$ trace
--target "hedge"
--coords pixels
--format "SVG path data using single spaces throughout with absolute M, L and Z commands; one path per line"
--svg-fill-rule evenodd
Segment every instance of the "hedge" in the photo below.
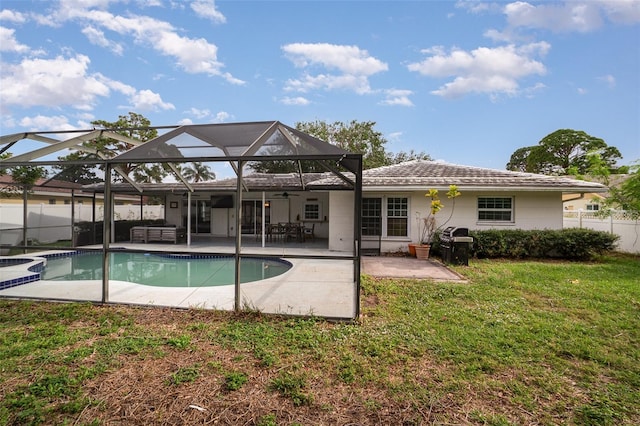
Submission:
M 605 232 L 588 229 L 568 228 L 560 230 L 478 230 L 470 231 L 469 235 L 474 237 L 474 242 L 471 251 L 471 256 L 478 258 L 550 258 L 574 260 L 587 260 L 605 252 L 614 250 L 619 236 Z

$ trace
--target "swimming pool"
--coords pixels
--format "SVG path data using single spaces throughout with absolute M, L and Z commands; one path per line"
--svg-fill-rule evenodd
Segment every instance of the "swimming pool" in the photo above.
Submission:
M 235 284 L 235 259 L 231 256 L 191 255 L 114 252 L 110 254 L 109 279 L 159 287 L 207 287 L 231 285 Z M 89 252 L 85 253 L 79 252 L 71 255 L 48 258 L 40 279 L 55 281 L 102 280 L 102 253 Z M 261 280 L 277 276 L 289 270 L 293 265 L 289 262 L 276 258 L 240 258 L 240 282 L 244 283 Z

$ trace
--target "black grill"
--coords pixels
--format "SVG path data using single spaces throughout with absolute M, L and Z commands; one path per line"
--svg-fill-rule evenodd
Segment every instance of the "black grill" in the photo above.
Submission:
M 468 228 L 456 227 L 452 226 L 444 229 L 440 236 L 440 247 L 442 255 L 442 259 L 443 263 L 457 264 L 462 265 L 468 265 L 468 261 L 470 246 L 474 238 L 469 236 Z

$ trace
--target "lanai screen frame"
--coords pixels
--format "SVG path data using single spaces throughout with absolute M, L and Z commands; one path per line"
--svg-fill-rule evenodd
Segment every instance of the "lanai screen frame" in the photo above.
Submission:
M 22 166 L 47 166 L 85 164 L 104 167 L 104 210 L 102 252 L 103 258 L 102 303 L 109 303 L 109 254 L 113 251 L 110 247 L 111 223 L 113 216 L 112 193 L 113 173 L 119 165 L 127 163 L 146 164 L 160 163 L 229 162 L 237 173 L 236 196 L 236 238 L 234 254 L 235 266 L 235 283 L 234 310 L 242 311 L 240 296 L 241 221 L 242 193 L 248 191 L 243 182 L 243 170 L 246 163 L 284 160 L 295 161 L 298 165 L 298 174 L 302 174 L 300 161 L 315 161 L 338 177 L 343 182 L 335 190 L 350 190 L 354 191 L 353 244 L 352 256 L 340 256 L 345 260 L 354 260 L 354 318 L 334 318 L 353 320 L 360 316 L 361 214 L 362 184 L 362 155 L 349 152 L 277 121 L 257 122 L 189 125 L 185 126 L 151 126 L 143 129 L 173 129 L 164 134 L 144 143 L 126 138 L 117 133 L 124 130 L 137 130 L 135 128 L 101 129 L 62 131 L 28 132 L 0 137 L 0 154 L 20 140 L 31 139 L 48 143 L 50 146 L 0 161 L 0 169 Z M 231 151 L 243 145 L 237 143 L 225 145 L 224 141 L 216 141 L 215 147 L 219 147 L 224 155 L 215 155 L 191 157 L 165 153 L 160 157 L 148 157 L 153 149 L 183 134 L 188 134 L 201 141 L 199 131 L 213 126 L 256 126 L 264 129 L 245 152 L 234 155 Z M 110 137 L 139 145 L 113 158 L 96 159 L 91 163 L 84 161 L 68 162 L 56 161 L 35 161 L 35 157 L 50 154 L 61 149 L 78 148 L 80 143 L 100 137 Z M 276 155 L 263 151 L 263 155 L 258 155 L 266 143 L 276 132 L 281 133 L 290 145 L 287 152 L 281 152 Z M 69 140 L 59 141 L 45 135 L 50 134 L 63 135 L 77 133 L 81 135 Z M 190 184 L 177 173 L 177 177 L 189 192 L 194 191 Z M 328 256 L 307 256 L 305 257 L 322 259 Z M 300 149 L 303 143 L 310 145 L 305 149 Z M 349 173 L 340 172 L 340 167 L 345 168 Z M 142 188 L 138 188 L 140 194 L 144 196 Z M 135 181 L 128 182 L 136 188 Z M 72 139 L 78 143 L 70 143 Z M 156 194 L 160 191 L 150 191 Z

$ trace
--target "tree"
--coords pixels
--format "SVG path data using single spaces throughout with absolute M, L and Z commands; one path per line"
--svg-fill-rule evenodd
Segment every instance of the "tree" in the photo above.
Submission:
M 408 152 L 401 151 L 397 153 L 388 153 L 387 158 L 386 165 L 397 164 L 408 161 L 415 160 L 426 160 L 431 161 L 432 157 L 424 152 L 415 152 L 413 149 Z
M 200 162 L 194 162 L 189 166 L 183 166 L 180 170 L 182 175 L 187 181 L 195 183 L 205 181 L 215 180 L 216 176 L 214 172 L 210 170 L 209 166 L 205 165 Z
M 116 122 L 110 122 L 103 120 L 97 120 L 90 122 L 98 129 L 109 130 L 138 141 L 145 142 L 158 136 L 157 130 L 150 128 L 151 124 L 147 117 L 130 111 L 128 115 L 121 115 Z M 58 171 L 57 176 L 73 182 L 86 183 L 100 181 L 92 164 L 96 158 L 95 154 L 77 151 L 58 159 L 62 161 L 78 161 L 86 160 L 87 165 L 65 165 L 53 166 Z M 153 163 L 138 164 L 126 163 L 119 166 L 123 172 L 137 182 L 160 182 L 169 172 L 164 165 Z M 101 137 L 81 144 L 86 147 L 97 151 L 106 158 L 111 158 L 134 147 L 134 145 L 108 137 Z
M 385 148 L 387 141 L 382 134 L 374 129 L 376 123 L 371 121 L 363 122 L 353 120 L 347 124 L 339 121 L 328 123 L 324 121 L 304 122 L 295 123 L 297 129 L 350 152 L 363 154 L 363 169 L 369 169 L 415 159 L 431 159 L 428 155 L 422 152 L 417 153 L 412 150 L 408 153 L 400 152 L 395 154 L 387 152 Z M 251 167 L 255 172 L 274 173 L 288 173 L 297 171 L 297 166 L 294 161 L 279 160 L 251 163 Z M 312 161 L 302 161 L 302 168 L 303 172 L 324 172 L 325 170 Z
M 20 194 L 23 190 L 30 190 L 39 179 L 47 177 L 48 172 L 45 168 L 37 166 L 16 166 L 5 169 L 4 168 L 0 169 L 0 176 L 7 174 L 11 176 L 12 180 L 15 185 L 10 184 L 0 189 L 0 196 L 5 197 L 11 197 Z M 2 153 L 0 156 L 0 160 L 10 158 L 12 153 Z
M 546 136 L 536 145 L 517 149 L 512 155 L 506 166 L 508 170 L 547 174 L 566 174 L 571 170 L 580 174 L 587 173 L 590 166 L 588 155 L 598 153 L 606 166 L 611 170 L 615 170 L 615 163 L 623 157 L 618 149 L 607 145 L 604 140 L 589 135 L 583 131 L 578 131 L 570 129 L 560 129 Z
M 622 182 L 618 187 L 612 186 L 609 189 L 609 194 L 604 202 L 604 206 L 611 208 L 618 208 L 623 210 L 629 214 L 632 218 L 636 220 L 640 219 L 640 160 L 637 160 L 635 164 L 629 167 L 629 177 Z M 605 181 L 608 185 L 608 174 L 605 174 Z M 606 209 L 602 212 L 609 213 Z

